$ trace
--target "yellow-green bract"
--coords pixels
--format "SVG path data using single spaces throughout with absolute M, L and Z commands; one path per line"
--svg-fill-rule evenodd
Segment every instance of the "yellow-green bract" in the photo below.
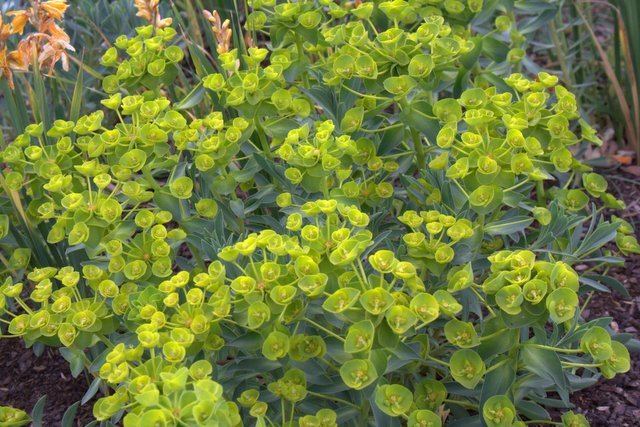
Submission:
M 513 15 L 480 0 L 401 0 L 339 4 L 328 0 L 283 3 L 272 0 L 248 1 L 246 42 L 238 35 L 211 62 L 188 41 L 189 61 L 183 61 L 185 43 L 172 28 L 139 27 L 132 37 L 122 36 L 103 54 L 102 65 L 112 73 L 103 79 L 102 107 L 70 122 L 66 118 L 30 125 L 2 151 L 0 245 L 8 250 L 0 290 L 0 309 L 7 319 L 6 334 L 59 348 L 77 376 L 83 369 L 110 390 L 93 405 L 95 419 L 136 425 L 298 426 L 379 425 L 439 426 L 449 422 L 484 423 L 489 426 L 521 426 L 546 411 L 534 410 L 553 392 L 568 409 L 568 393 L 601 375 L 608 379 L 631 368 L 626 336 L 607 329 L 606 321 L 582 319 L 581 295 L 608 287 L 624 292 L 624 288 L 606 273 L 605 265 L 640 249 L 631 224 L 615 216 L 605 221 L 601 212 L 624 209 L 624 203 L 608 192 L 607 180 L 575 156 L 578 146 L 599 143 L 594 129 L 579 117 L 577 99 L 551 73 L 523 74 L 519 65 L 526 48 Z M 171 85 L 179 78 L 191 83 L 195 71 L 198 80 L 186 100 L 173 99 Z M 28 422 L 25 414 L 2 407 L 0 421 Z M 565 425 L 586 424 L 583 416 L 568 412 L 561 417 Z

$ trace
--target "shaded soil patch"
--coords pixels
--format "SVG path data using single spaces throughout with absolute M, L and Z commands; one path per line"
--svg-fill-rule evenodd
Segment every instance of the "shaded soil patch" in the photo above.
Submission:
M 40 397 L 47 395 L 46 405 L 44 409 L 43 425 L 48 426 L 60 425 L 63 416 L 68 407 L 81 399 L 88 387 L 88 383 L 82 375 L 77 378 L 72 377 L 69 369 L 68 362 L 54 349 L 46 349 L 40 357 L 36 357 L 32 349 L 26 348 L 20 339 L 0 339 L 0 400 L 0 406 L 11 406 L 22 409 L 29 413 Z M 93 400 L 79 407 L 76 416 L 76 425 L 85 425 L 93 419 L 92 414 Z

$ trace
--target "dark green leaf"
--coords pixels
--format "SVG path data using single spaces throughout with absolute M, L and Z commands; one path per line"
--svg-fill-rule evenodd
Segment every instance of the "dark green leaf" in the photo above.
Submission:
M 529 346 L 524 346 L 520 353 L 520 358 L 524 368 L 542 378 L 549 380 L 554 384 L 557 391 L 564 402 L 569 402 L 567 382 L 558 356 L 555 352 Z
M 32 423 L 32 427 L 42 427 L 43 425 L 44 409 L 46 404 L 47 396 L 46 394 L 39 398 L 39 399 L 34 406 L 31 413 Z
M 508 218 L 496 221 L 488 224 L 484 227 L 484 231 L 488 234 L 493 236 L 500 235 L 508 235 L 524 231 L 533 221 L 533 219 L 527 216 L 517 216 Z
M 73 404 L 67 408 L 65 412 L 61 421 L 61 427 L 73 427 L 75 418 L 80 402 L 78 401 Z

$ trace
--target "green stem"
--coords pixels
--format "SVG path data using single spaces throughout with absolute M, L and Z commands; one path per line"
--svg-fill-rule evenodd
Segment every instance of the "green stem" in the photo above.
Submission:
M 267 159 L 272 160 L 273 158 L 270 147 L 263 128 L 257 116 L 254 121 L 255 126 L 258 137 L 260 141 L 261 147 L 264 154 Z
M 558 35 L 558 31 L 556 23 L 552 19 L 549 23 L 550 29 L 549 33 L 553 43 L 555 46 L 555 50 L 559 64 L 563 74 L 562 79 L 567 86 L 572 86 L 571 75 L 565 53 L 566 47 L 561 41 Z
M 493 365 L 487 369 L 485 373 L 488 373 L 496 369 L 509 362 L 511 360 L 509 359 L 505 359 Z
M 428 354 L 424 356 L 427 359 L 435 362 L 444 366 L 450 367 L 450 364 L 442 360 L 436 358 Z
M 295 402 L 292 402 L 291 405 L 291 413 L 290 417 L 289 426 L 293 426 L 294 417 L 295 413 Z
M 114 348 L 114 346 L 112 342 L 105 336 L 102 334 L 97 334 L 97 336 L 100 340 L 102 342 L 110 349 Z
M 360 409 L 360 407 L 346 400 L 332 396 L 327 395 L 310 391 L 307 391 L 308 394 L 314 396 L 327 400 L 341 403 L 354 408 Z
M 298 56 L 298 60 L 302 66 L 302 77 L 305 87 L 309 88 L 311 87 L 309 82 L 308 75 L 308 68 L 306 63 L 302 63 L 303 58 L 307 59 L 306 58 L 304 51 L 302 38 L 298 35 L 296 35 L 296 44 Z
M 577 368 L 597 368 L 601 366 L 601 364 L 594 364 L 596 363 L 586 364 L 567 362 L 562 362 L 562 366 L 564 367 Z
M 502 328 L 504 329 L 500 329 L 488 335 L 480 337 L 480 341 L 483 341 L 488 340 L 497 336 L 509 330 L 508 328 Z
M 582 352 L 582 350 L 580 349 L 573 349 L 561 348 L 550 346 L 540 344 L 530 343 L 524 343 L 523 346 L 528 346 L 541 349 L 571 354 L 576 354 Z
M 444 402 L 446 403 L 453 404 L 461 406 L 465 408 L 477 410 L 478 409 L 478 405 L 466 401 L 451 399 L 445 399 Z
M 305 317 L 303 320 L 307 322 L 316 328 L 323 331 L 337 339 L 342 342 L 343 342 L 347 341 L 342 337 L 333 332 L 321 325 Z
M 504 192 L 507 192 L 512 191 L 528 183 L 529 181 L 529 179 L 527 178 L 519 183 L 504 190 Z
M 539 205 L 544 205 L 546 197 L 545 196 L 545 192 L 544 185 L 542 181 L 537 181 L 536 184 L 536 192 L 537 200 Z

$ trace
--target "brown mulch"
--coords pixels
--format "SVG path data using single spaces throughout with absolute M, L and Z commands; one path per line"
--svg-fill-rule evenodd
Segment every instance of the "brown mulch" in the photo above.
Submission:
M 592 426 L 640 426 L 640 353 L 632 354 L 631 371 L 623 375 L 619 375 L 610 380 L 601 379 L 596 385 L 572 395 L 571 400 L 577 411 L 585 414 Z M 637 337 L 640 330 L 640 256 L 632 256 L 627 258 L 625 266 L 612 269 L 609 273 L 623 284 L 631 296 L 628 300 L 615 293 L 596 293 L 583 314 L 586 319 L 605 317 L 612 317 L 614 320 L 610 326 L 621 333 L 629 333 Z M 640 239 L 640 178 L 632 174 L 615 173 L 609 180 L 613 192 L 619 194 L 625 201 L 628 207 L 619 215 L 634 225 L 637 234 Z
M 632 364 L 631 371 L 623 375 L 619 375 L 610 380 L 602 379 L 594 386 L 572 395 L 571 400 L 576 406 L 578 412 L 584 413 L 593 426 L 637 426 L 640 422 L 640 354 L 632 354 Z M 584 314 L 587 319 L 591 319 L 603 317 L 612 317 L 614 321 L 610 327 L 622 333 L 629 333 L 637 336 L 640 328 L 640 256 L 634 256 L 628 260 L 626 266 L 612 271 L 612 275 L 625 285 L 632 297 L 628 300 L 617 294 L 599 294 L 592 299 Z
M 0 402 L 0 406 L 11 406 L 22 409 L 30 413 L 36 403 L 43 395 L 47 395 L 43 421 L 43 426 L 59 426 L 67 408 L 83 398 L 89 384 L 82 374 L 75 379 L 71 375 L 68 363 L 55 349 L 46 349 L 40 357 L 36 357 L 32 349 L 27 349 L 21 340 L 15 339 L 0 339 Z M 76 416 L 76 425 L 85 425 L 92 420 L 92 407 L 94 402 L 90 401 L 79 407 Z

